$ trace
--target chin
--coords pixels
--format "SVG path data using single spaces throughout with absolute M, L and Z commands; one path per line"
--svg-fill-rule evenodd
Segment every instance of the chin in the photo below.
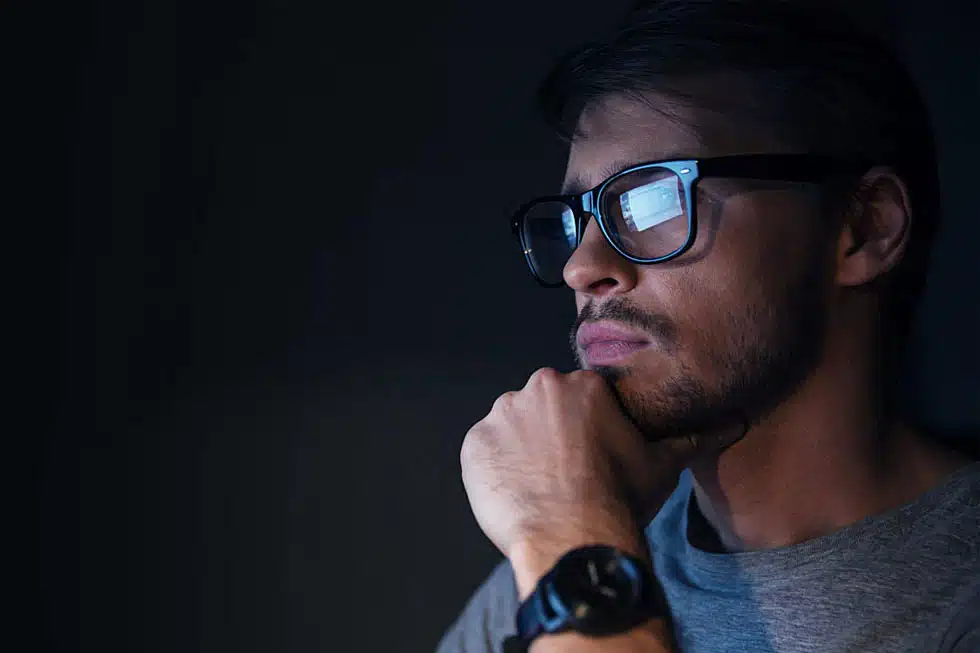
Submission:
M 620 367 L 611 367 L 595 370 L 607 379 L 625 411 L 649 441 L 673 437 L 687 436 L 693 433 L 718 427 L 721 423 L 732 421 L 733 415 L 723 398 L 715 397 L 708 389 L 704 380 L 687 375 L 669 374 L 663 371 L 635 365 Z

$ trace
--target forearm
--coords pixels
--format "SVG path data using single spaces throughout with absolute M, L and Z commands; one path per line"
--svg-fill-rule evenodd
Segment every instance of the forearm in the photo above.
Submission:
M 624 634 L 609 637 L 597 638 L 586 637 L 575 633 L 565 633 L 538 637 L 530 648 L 530 653 L 673 653 L 677 650 L 671 645 L 672 639 L 669 625 L 665 619 L 655 619 Z

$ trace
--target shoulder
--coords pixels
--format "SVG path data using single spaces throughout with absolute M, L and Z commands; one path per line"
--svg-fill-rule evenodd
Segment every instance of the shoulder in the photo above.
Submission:
M 957 607 L 939 649 L 939 653 L 975 653 L 980 652 L 980 583 L 977 582 L 966 600 L 961 602 Z
M 935 558 L 943 560 L 944 566 L 955 575 L 955 592 L 950 592 L 946 600 L 950 617 L 940 632 L 944 632 L 938 653 L 980 653 L 980 532 L 976 529 L 980 520 L 980 461 L 974 460 L 953 474 L 943 498 L 941 509 L 945 523 L 932 523 L 932 530 L 935 540 L 931 548 Z
M 508 561 L 504 560 L 493 571 L 472 596 L 459 616 L 442 638 L 436 653 L 500 653 L 502 639 L 514 631 L 515 618 L 519 605 L 519 600 L 513 571 Z

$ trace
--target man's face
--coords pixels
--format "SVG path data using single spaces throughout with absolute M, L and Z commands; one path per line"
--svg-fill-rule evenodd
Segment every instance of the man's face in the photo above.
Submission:
M 627 412 L 650 439 L 697 432 L 732 420 L 753 422 L 793 394 L 821 357 L 832 278 L 834 244 L 811 188 L 796 184 L 706 178 L 699 183 L 697 195 L 697 240 L 688 252 L 666 263 L 638 266 L 618 256 L 604 240 L 595 221 L 590 219 L 581 244 L 564 269 L 565 282 L 574 290 L 579 315 L 572 333 L 572 347 L 580 366 L 600 372 L 609 380 Z M 583 136 L 571 146 L 565 187 L 595 187 L 615 169 L 653 160 L 785 151 L 762 135 L 713 123 L 714 142 L 705 145 L 686 125 L 705 123 L 706 117 L 671 106 L 681 121 L 666 118 L 641 103 L 611 99 L 582 115 Z M 647 344 L 610 364 L 593 365 L 575 339 L 581 323 L 599 323 L 625 327 L 647 339 Z

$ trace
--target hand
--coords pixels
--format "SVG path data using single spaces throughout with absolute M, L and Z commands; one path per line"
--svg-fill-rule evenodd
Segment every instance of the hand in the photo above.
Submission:
M 565 375 L 546 367 L 534 373 L 522 390 L 506 393 L 498 398 L 489 414 L 469 430 L 462 447 L 461 460 L 464 485 L 475 516 L 482 530 L 505 556 L 525 555 L 528 545 L 539 551 L 546 548 L 558 555 L 571 547 L 589 543 L 638 542 L 644 555 L 640 530 L 674 488 L 678 476 L 696 446 L 696 438 L 678 438 L 651 444 L 645 440 L 623 410 L 608 384 L 594 371 L 576 371 Z

